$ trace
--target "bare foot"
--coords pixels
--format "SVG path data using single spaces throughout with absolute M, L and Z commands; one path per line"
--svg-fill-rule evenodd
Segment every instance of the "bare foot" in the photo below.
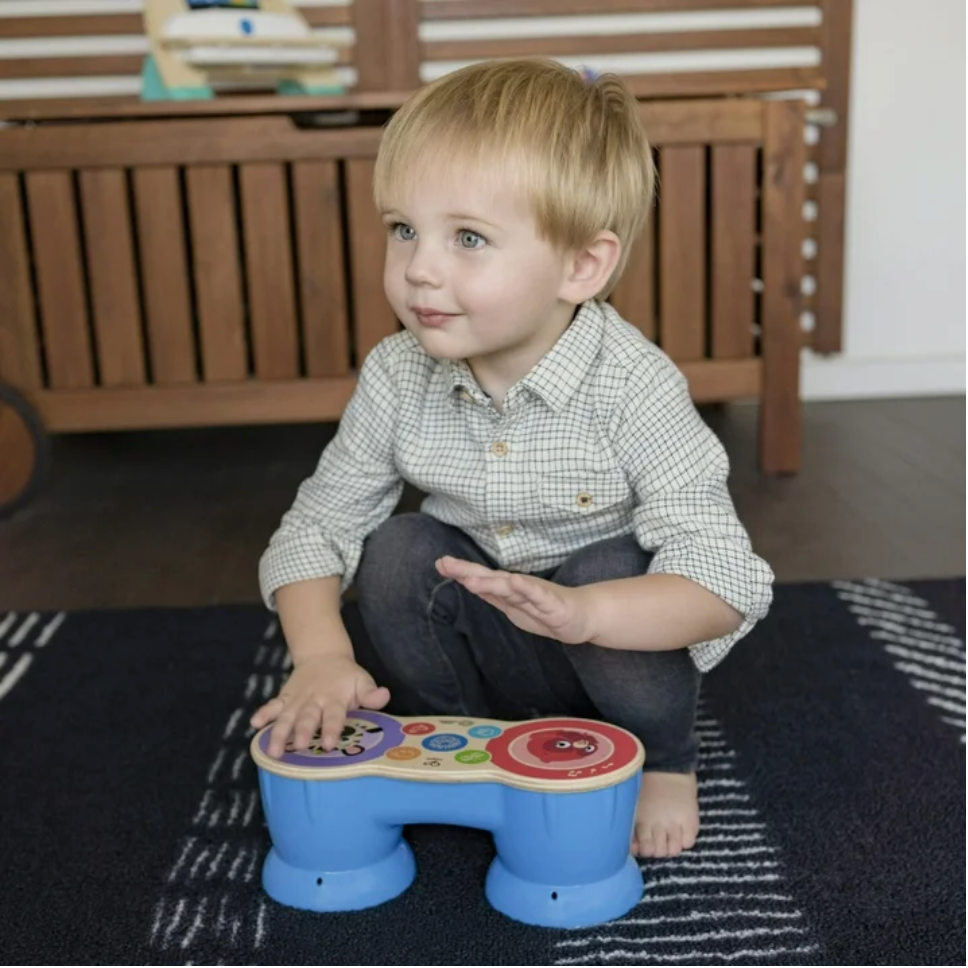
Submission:
M 631 850 L 633 854 L 643 857 L 674 857 L 694 846 L 699 828 L 699 816 L 696 775 L 655 772 L 645 772 L 643 776 L 636 811 Z

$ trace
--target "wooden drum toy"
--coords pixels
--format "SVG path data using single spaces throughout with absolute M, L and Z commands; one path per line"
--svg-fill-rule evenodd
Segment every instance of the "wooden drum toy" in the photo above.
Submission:
M 350 713 L 336 749 L 327 752 L 315 743 L 305 750 L 288 749 L 279 760 L 266 755 L 270 726 L 256 733 L 251 745 L 272 845 L 263 867 L 263 887 L 281 904 L 320 912 L 356 910 L 383 903 L 405 891 L 417 873 L 412 851 L 401 834 L 407 823 L 448 823 L 492 831 L 497 854 L 486 875 L 485 896 L 496 909 L 521 922 L 553 927 L 588 927 L 623 915 L 640 900 L 643 887 L 640 869 L 630 854 L 630 841 L 644 758 L 643 746 L 632 734 L 608 724 L 584 719 L 552 718 L 513 723 L 470 718 L 400 717 L 363 710 Z

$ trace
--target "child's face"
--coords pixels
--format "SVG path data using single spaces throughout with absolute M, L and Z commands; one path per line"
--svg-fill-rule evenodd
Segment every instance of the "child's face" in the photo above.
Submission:
M 526 201 L 502 187 L 501 172 L 456 170 L 456 166 L 426 167 L 405 190 L 392 194 L 382 215 L 388 231 L 384 281 L 387 296 L 399 319 L 430 355 L 442 359 L 466 359 L 478 377 L 497 376 L 509 380 L 521 379 L 554 344 L 569 323 L 575 307 L 559 298 L 571 264 L 566 254 L 542 239 Z

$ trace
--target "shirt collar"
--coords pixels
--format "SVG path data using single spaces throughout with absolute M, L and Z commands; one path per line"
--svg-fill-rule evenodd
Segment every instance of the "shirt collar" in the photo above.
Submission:
M 558 411 L 563 409 L 585 378 L 600 349 L 605 325 L 604 310 L 594 299 L 580 306 L 572 322 L 552 348 L 519 383 L 539 397 L 552 409 Z M 461 392 L 475 398 L 485 399 L 467 363 L 461 359 L 449 363 L 450 378 L 455 400 Z

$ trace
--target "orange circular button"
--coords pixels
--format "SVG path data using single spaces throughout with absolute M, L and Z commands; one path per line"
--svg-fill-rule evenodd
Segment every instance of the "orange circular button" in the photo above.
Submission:
M 384 754 L 387 759 L 398 760 L 412 760 L 422 755 L 419 749 L 408 746 L 403 746 L 390 749 Z

